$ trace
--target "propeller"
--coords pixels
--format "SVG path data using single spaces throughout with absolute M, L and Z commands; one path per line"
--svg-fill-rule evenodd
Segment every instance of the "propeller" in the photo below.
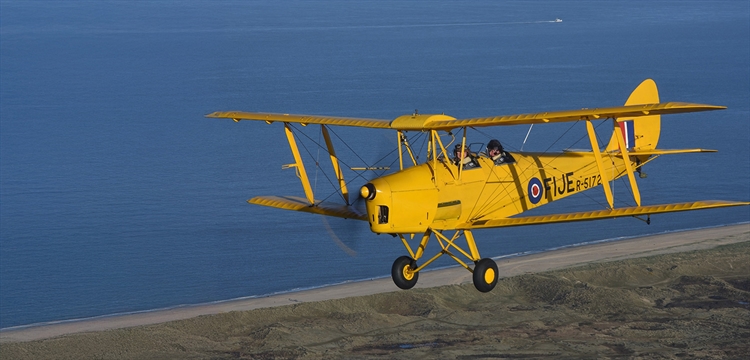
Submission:
M 355 233 L 355 229 L 351 226 L 355 226 L 358 221 L 350 220 L 343 220 L 348 222 L 348 224 L 353 224 L 341 228 L 344 232 L 348 234 L 347 241 L 352 243 L 351 246 L 347 245 L 336 233 L 326 216 L 321 215 L 322 222 L 328 233 L 331 238 L 338 247 L 348 255 L 351 257 L 356 257 L 358 252 L 352 248 L 356 246 L 357 240 L 356 242 L 357 237 L 351 236 Z
M 378 149 L 374 164 L 373 166 L 361 167 L 353 167 L 349 170 L 358 171 L 367 171 L 369 176 L 358 175 L 357 179 L 364 179 L 365 183 L 355 187 L 350 188 L 350 206 L 360 213 L 366 213 L 365 205 L 365 201 L 360 192 L 360 187 L 368 183 L 373 179 L 382 175 L 391 168 L 392 164 L 398 161 L 397 152 L 392 143 L 392 139 L 383 138 L 375 147 Z M 324 227 L 334 243 L 349 256 L 356 257 L 358 240 L 364 236 L 365 227 L 362 221 L 347 219 L 329 219 L 325 216 L 321 216 Z M 393 156 L 395 156 L 395 161 L 391 162 L 387 161 Z M 352 183 L 359 183 L 359 181 L 352 181 Z M 385 140 L 391 140 L 387 144 Z

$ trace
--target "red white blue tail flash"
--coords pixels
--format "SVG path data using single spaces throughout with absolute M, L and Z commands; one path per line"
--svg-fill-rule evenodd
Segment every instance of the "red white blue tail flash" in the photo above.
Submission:
M 619 123 L 626 147 L 628 149 L 632 149 L 635 145 L 635 138 L 634 123 L 633 119 L 628 121 L 624 121 Z

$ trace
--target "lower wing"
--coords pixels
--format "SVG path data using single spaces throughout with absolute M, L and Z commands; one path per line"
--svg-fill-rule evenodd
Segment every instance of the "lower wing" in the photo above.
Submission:
M 743 206 L 750 205 L 750 202 L 736 202 L 716 200 L 711 200 L 707 201 L 703 201 L 657 205 L 630 207 L 606 210 L 558 214 L 534 216 L 480 220 L 465 223 L 456 227 L 459 229 L 477 229 L 544 224 L 593 220 L 632 216 L 647 215 L 663 213 L 687 211 L 736 206 Z
M 306 212 L 349 219 L 353 219 L 367 221 L 367 215 L 360 213 L 352 207 L 340 204 L 321 202 L 316 201 L 315 205 L 310 205 L 307 199 L 291 196 L 258 196 L 248 200 L 248 203 L 278 208 L 281 209 Z

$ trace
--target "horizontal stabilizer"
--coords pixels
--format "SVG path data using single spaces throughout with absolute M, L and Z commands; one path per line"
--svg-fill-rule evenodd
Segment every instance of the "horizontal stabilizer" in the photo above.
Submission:
M 458 229 L 467 229 L 490 228 L 558 223 L 593 220 L 632 216 L 648 215 L 664 213 L 737 206 L 743 206 L 750 205 L 750 202 L 735 202 L 715 200 L 711 201 L 703 201 L 634 207 L 629 207 L 616 209 L 560 214 L 484 220 L 480 220 L 468 223 L 458 227 Z
M 352 207 L 341 204 L 318 202 L 314 205 L 310 205 L 305 198 L 291 196 L 258 196 L 248 200 L 248 203 L 272 207 L 281 209 L 306 212 L 349 219 L 353 219 L 367 221 L 367 214 L 361 214 Z

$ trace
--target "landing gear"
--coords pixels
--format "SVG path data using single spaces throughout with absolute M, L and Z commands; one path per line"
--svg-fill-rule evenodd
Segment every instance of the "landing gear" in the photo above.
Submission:
M 498 280 L 498 267 L 494 260 L 487 258 L 481 258 L 470 229 L 458 230 L 450 237 L 443 234 L 443 230 L 428 229 L 424 233 L 415 252 L 408 242 L 405 234 L 396 234 L 402 241 L 410 256 L 401 256 L 393 263 L 391 275 L 394 282 L 400 289 L 411 289 L 416 283 L 420 271 L 443 255 L 447 255 L 468 271 L 472 272 L 474 286 L 481 292 L 488 292 L 494 289 Z M 421 265 L 417 266 L 416 260 L 422 259 L 429 240 L 432 235 L 436 237 L 441 250 L 433 257 L 424 261 Z M 461 235 L 465 235 L 468 250 L 461 249 L 455 242 Z M 463 255 L 474 263 L 473 268 L 468 264 L 460 259 L 457 255 Z
M 402 289 L 411 289 L 417 282 L 419 273 L 412 271 L 417 268 L 416 261 L 410 257 L 406 256 L 400 256 L 394 263 L 392 267 L 392 279 L 397 286 Z
M 489 292 L 496 286 L 498 279 L 498 269 L 496 263 L 492 259 L 484 258 L 476 262 L 473 272 L 473 281 L 475 288 L 481 292 Z

